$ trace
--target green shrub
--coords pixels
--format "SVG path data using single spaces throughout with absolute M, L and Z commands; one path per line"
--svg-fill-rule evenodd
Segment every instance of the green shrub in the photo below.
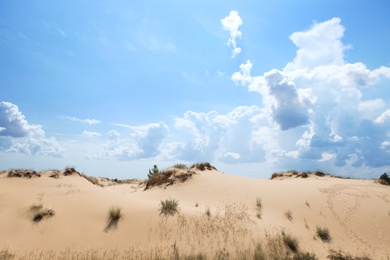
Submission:
M 159 173 L 159 169 L 158 169 L 157 165 L 154 165 L 153 169 L 151 170 L 149 170 L 148 177 L 149 180 L 154 176 L 158 174 Z
M 380 183 L 386 185 L 390 185 L 390 178 L 387 173 L 383 173 L 385 174 L 382 174 L 379 178 Z
M 330 235 L 329 230 L 328 228 L 322 228 L 317 226 L 317 235 L 321 240 L 325 242 L 329 242 L 331 239 Z
M 166 199 L 165 201 L 161 201 L 160 204 L 160 215 L 162 214 L 166 216 L 171 216 L 175 215 L 178 211 L 178 206 L 179 204 L 177 200 L 173 199 Z

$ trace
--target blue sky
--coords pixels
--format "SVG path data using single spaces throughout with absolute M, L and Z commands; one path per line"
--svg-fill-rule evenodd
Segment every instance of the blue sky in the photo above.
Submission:
M 126 1 L 27 1 L 1 1 L 0 9 L 0 164 L 2 168 L 31 168 L 39 170 L 72 166 L 89 175 L 117 178 L 144 178 L 149 168 L 156 164 L 164 168 L 176 163 L 210 162 L 224 172 L 253 177 L 268 178 L 273 172 L 290 169 L 327 171 L 337 175 L 368 178 L 377 177 L 390 168 L 390 21 L 388 1 L 211 1 L 144 1 L 137 3 Z

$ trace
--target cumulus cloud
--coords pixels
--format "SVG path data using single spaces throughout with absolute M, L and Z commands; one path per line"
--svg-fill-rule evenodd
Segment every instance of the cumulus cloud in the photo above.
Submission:
M 294 167 L 303 160 L 314 167 L 325 165 L 336 167 L 383 167 L 390 164 L 390 151 L 388 146 L 390 133 L 388 130 L 390 114 L 390 109 L 381 96 L 382 91 L 380 82 L 390 78 L 390 68 L 384 66 L 371 70 L 362 62 L 348 63 L 344 57 L 344 52 L 350 47 L 343 44 L 342 39 L 345 30 L 339 18 L 334 18 L 321 23 L 316 23 L 308 30 L 291 34 L 290 38 L 297 47 L 296 57 L 281 70 L 273 69 L 260 75 L 250 75 L 253 65 L 250 60 L 240 66 L 240 70 L 232 75 L 231 79 L 235 84 L 247 87 L 249 91 L 256 92 L 261 95 L 261 104 L 262 116 L 270 120 L 262 122 L 258 127 L 266 129 L 272 129 L 272 123 L 280 127 L 273 132 L 265 133 L 264 138 L 275 138 L 273 145 L 273 155 L 268 158 L 288 167 Z M 231 153 L 224 156 L 233 162 Z M 368 92 L 368 89 L 376 88 L 375 92 Z
M 0 132 L 0 136 L 6 136 L 18 138 L 18 137 L 37 136 L 43 136 L 44 132 L 40 125 L 35 125 L 29 124 L 25 118 L 25 116 L 21 113 L 16 105 L 9 102 L 4 102 L 0 102 L 0 126 L 2 130 Z
M 227 43 L 230 48 L 231 45 L 232 49 L 232 58 L 236 57 L 237 55 L 241 53 L 241 48 L 237 47 L 236 38 L 241 38 L 241 33 L 238 29 L 242 24 L 242 20 L 239 15 L 237 11 L 233 10 L 228 14 L 230 15 L 226 17 L 221 20 L 221 24 L 223 25 L 224 30 L 229 31 L 230 35 L 230 38 Z
M 235 72 L 231 78 L 236 84 L 247 85 L 250 91 L 254 91 L 260 93 L 263 99 L 264 108 L 270 119 L 274 122 L 279 125 L 282 130 L 286 130 L 307 124 L 309 121 L 309 114 L 313 105 L 314 105 L 317 99 L 313 96 L 310 88 L 304 88 L 298 89 L 293 81 L 288 78 L 283 72 L 275 69 L 265 73 L 261 76 L 252 77 L 250 74 L 252 67 L 252 63 L 248 60 L 246 64 L 241 64 L 240 68 L 241 72 Z
M 64 157 L 64 151 L 58 144 L 55 138 L 46 138 L 41 125 L 35 125 L 28 123 L 23 114 L 19 110 L 18 106 L 9 102 L 4 102 L 0 102 L 0 151 L 5 152 L 11 152 L 28 154 L 35 155 L 33 154 L 49 155 L 59 157 Z
M 88 137 L 100 137 L 101 135 L 101 133 L 90 131 L 83 131 L 82 134 L 83 136 Z
M 76 117 L 66 116 L 60 116 L 60 118 L 67 119 L 69 120 L 78 122 L 89 125 L 100 124 L 101 122 L 100 120 L 92 119 L 81 119 Z
M 121 135 L 117 130 L 110 130 L 106 135 L 108 140 L 102 150 L 98 151 L 98 153 L 94 155 L 88 155 L 88 158 L 102 159 L 107 158 L 112 158 L 120 160 L 130 160 L 156 157 L 160 152 L 160 146 L 169 133 L 169 130 L 165 123 L 162 122 L 156 123 L 138 126 L 134 126 L 123 124 L 113 124 L 113 125 L 125 128 L 130 130 L 128 135 Z

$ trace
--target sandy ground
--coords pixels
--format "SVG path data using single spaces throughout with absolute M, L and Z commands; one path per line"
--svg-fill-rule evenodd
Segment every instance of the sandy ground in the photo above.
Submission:
M 100 178 L 101 186 L 95 185 L 77 173 L 64 176 L 61 171 L 57 178 L 49 177 L 53 171 L 40 173 L 41 177 L 32 176 L 31 178 L 17 177 L 9 178 L 7 172 L 0 173 L 0 253 L 0 259 L 49 259 L 62 254 L 63 259 L 97 254 L 103 259 L 114 258 L 147 259 L 157 257 L 165 257 L 203 254 L 207 258 L 234 259 L 243 251 L 251 255 L 259 242 L 264 248 L 272 237 L 289 234 L 299 240 L 299 251 L 315 253 L 318 259 L 326 259 L 332 250 L 353 256 L 368 257 L 372 259 L 390 259 L 390 186 L 381 185 L 372 180 L 359 180 L 312 176 L 305 178 L 288 177 L 265 180 L 247 178 L 221 173 L 215 170 L 197 171 L 190 179 L 168 186 L 157 186 L 144 191 L 145 186 L 138 183 L 119 184 Z M 179 214 L 168 217 L 159 214 L 160 200 L 175 199 L 179 201 Z M 53 216 L 33 222 L 31 208 L 35 204 L 54 211 Z M 116 223 L 109 224 L 107 215 L 111 206 L 120 206 L 123 217 Z M 317 227 L 328 228 L 332 240 L 324 242 L 317 235 Z M 261 210 L 256 205 L 256 200 L 261 200 Z

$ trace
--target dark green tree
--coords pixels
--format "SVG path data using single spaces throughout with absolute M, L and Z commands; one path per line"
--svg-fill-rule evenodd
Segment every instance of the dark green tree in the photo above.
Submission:
M 379 178 L 381 180 L 386 183 L 388 184 L 386 185 L 390 185 L 390 178 L 387 173 L 382 174 Z
M 155 175 L 159 173 L 159 169 L 158 169 L 157 165 L 154 165 L 152 170 L 149 170 L 148 177 L 148 179 L 150 179 Z

